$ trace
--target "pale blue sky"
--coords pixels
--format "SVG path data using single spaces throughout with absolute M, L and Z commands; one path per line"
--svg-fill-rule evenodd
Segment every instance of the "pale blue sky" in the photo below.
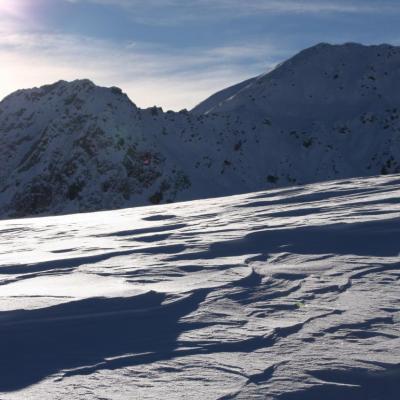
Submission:
M 139 106 L 160 105 L 167 109 L 190 108 L 207 96 L 222 88 L 263 72 L 304 48 L 320 42 L 340 43 L 354 41 L 367 44 L 384 43 L 398 44 L 400 40 L 400 2 L 396 0 L 311 1 L 295 0 L 144 0 L 0 0 L 0 98 L 16 89 L 44 84 L 60 79 L 88 78 L 101 85 L 122 87 Z

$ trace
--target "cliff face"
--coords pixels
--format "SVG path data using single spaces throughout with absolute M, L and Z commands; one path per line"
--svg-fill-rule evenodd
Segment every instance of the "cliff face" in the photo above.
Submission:
M 400 48 L 386 45 L 368 47 L 355 44 L 336 46 L 321 44 L 302 52 L 270 72 L 219 92 L 189 112 L 163 112 L 160 108 L 138 109 L 119 88 L 100 88 L 89 81 L 59 82 L 39 88 L 17 91 L 0 102 L 0 218 L 38 214 L 54 214 L 115 208 L 235 194 L 279 186 L 308 183 L 332 179 L 400 172 Z

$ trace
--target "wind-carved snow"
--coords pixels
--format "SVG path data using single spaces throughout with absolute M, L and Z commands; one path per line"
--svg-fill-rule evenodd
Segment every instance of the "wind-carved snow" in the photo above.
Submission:
M 355 179 L 177 204 L 76 215 L 4 221 L 0 222 L 0 340 L 1 344 L 0 399 L 193 399 L 396 399 L 400 388 L 400 175 Z

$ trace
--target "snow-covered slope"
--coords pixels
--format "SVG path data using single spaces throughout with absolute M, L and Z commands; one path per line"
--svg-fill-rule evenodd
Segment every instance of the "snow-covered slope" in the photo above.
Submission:
M 400 389 L 400 175 L 338 181 L 207 200 L 88 214 L 0 221 L 0 396 L 1 400 L 138 399 L 308 399 L 397 400 Z
M 190 112 L 163 112 L 160 108 L 139 109 L 117 88 L 101 88 L 88 81 L 60 82 L 37 89 L 18 91 L 0 102 L 0 218 L 44 213 L 51 214 L 114 208 L 235 194 L 275 187 L 351 177 L 400 172 L 400 48 L 386 45 L 368 46 L 349 44 L 338 46 L 320 44 L 302 52 L 270 72 L 218 93 Z

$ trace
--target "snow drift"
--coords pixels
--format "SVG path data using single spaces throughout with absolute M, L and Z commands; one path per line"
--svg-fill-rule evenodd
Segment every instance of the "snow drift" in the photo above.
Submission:
M 243 399 L 396 399 L 400 389 L 400 261 L 400 175 L 334 181 L 309 186 L 284 188 L 242 195 L 174 204 L 77 215 L 0 221 L 0 341 L 1 345 L 0 396 L 2 400 L 28 398 L 32 400 L 79 399 Z

